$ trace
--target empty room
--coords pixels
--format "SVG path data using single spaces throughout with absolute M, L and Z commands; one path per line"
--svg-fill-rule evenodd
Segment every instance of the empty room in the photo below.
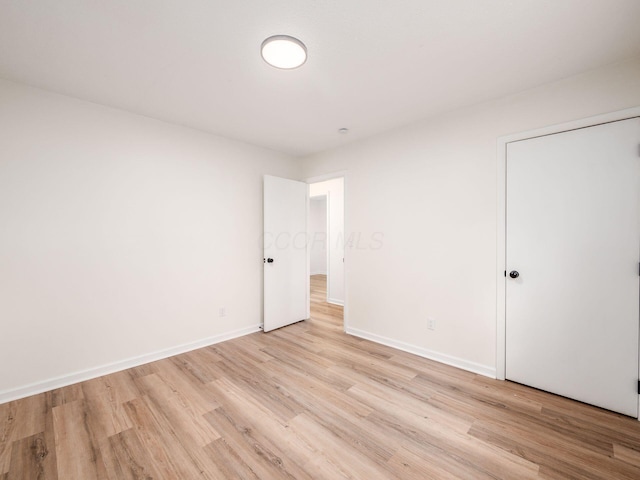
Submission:
M 0 0 L 0 480 L 347 479 L 640 479 L 640 2 L 636 0 L 268 0 L 101 0 Z

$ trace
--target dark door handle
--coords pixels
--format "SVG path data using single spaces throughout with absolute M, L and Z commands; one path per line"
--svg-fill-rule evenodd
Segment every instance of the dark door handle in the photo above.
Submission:
M 274 261 L 274 259 L 272 258 L 267 258 L 267 263 L 273 263 Z
M 519 277 L 519 272 L 514 270 L 509 273 L 509 276 L 514 279 Z

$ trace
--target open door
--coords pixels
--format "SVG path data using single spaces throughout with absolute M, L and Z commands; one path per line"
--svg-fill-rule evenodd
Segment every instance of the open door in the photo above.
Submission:
M 265 175 L 264 183 L 264 331 L 267 332 L 308 318 L 308 296 L 309 288 L 308 265 L 307 216 L 308 188 L 306 183 Z

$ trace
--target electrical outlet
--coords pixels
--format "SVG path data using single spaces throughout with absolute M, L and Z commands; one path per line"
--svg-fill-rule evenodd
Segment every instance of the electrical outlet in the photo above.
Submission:
M 227 308 L 223 307 L 219 309 L 219 317 L 225 317 L 226 315 L 226 309 Z
M 427 318 L 427 328 L 430 330 L 435 330 L 435 319 L 431 318 Z

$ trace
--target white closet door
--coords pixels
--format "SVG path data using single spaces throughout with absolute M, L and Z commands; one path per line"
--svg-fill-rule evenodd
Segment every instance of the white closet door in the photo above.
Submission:
M 507 147 L 507 205 L 506 370 L 508 379 L 631 416 L 638 417 L 638 383 L 640 219 L 639 197 L 640 187 L 640 119 L 636 118 L 510 143 Z

